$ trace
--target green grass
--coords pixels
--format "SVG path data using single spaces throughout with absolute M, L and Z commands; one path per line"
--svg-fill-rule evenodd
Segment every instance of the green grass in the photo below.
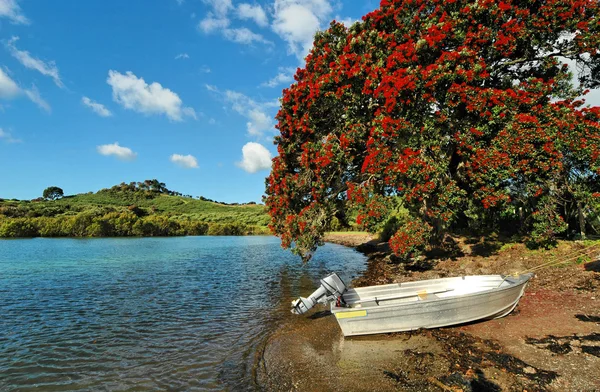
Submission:
M 591 257 L 588 255 L 584 255 L 579 257 L 575 261 L 576 264 L 584 264 L 588 263 L 592 261 L 592 257 Z
M 210 223 L 233 223 L 266 227 L 269 221 L 264 205 L 228 205 L 178 196 L 172 196 L 164 194 L 157 194 L 146 198 L 143 193 L 111 192 L 101 191 L 97 193 L 88 193 L 69 196 L 53 201 L 34 201 L 0 200 L 0 215 L 29 217 L 34 216 L 51 216 L 55 217 L 76 215 L 81 213 L 94 212 L 121 212 L 126 210 L 131 206 L 136 206 L 149 215 L 163 215 L 171 217 L 180 217 Z
M 514 243 L 506 243 L 502 245 L 498 251 L 499 253 L 510 250 L 511 249 L 519 245 L 520 244 Z
M 584 240 L 583 242 L 586 247 L 597 245 L 600 245 L 600 239 L 596 239 L 592 240 L 588 239 L 589 240 Z
M 250 225 L 267 226 L 269 219 L 263 205 L 247 205 L 233 206 L 177 196 L 161 195 L 151 199 L 138 199 L 134 200 L 121 198 L 112 195 L 96 194 L 85 194 L 64 198 L 54 202 L 58 205 L 80 206 L 85 208 L 109 206 L 118 207 L 126 207 L 132 205 L 163 215 L 188 217 L 195 220 L 217 223 L 241 223 Z

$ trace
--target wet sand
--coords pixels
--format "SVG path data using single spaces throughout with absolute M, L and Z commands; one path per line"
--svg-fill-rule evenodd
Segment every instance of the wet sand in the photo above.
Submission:
M 541 270 L 530 283 L 516 310 L 505 318 L 440 329 L 358 337 L 344 338 L 333 316 L 322 306 L 312 310 L 309 314 L 292 318 L 270 337 L 258 354 L 256 378 L 262 389 L 277 391 L 499 391 L 507 390 L 548 391 L 600 391 L 600 263 L 594 254 L 591 262 Z M 353 282 L 353 287 L 469 274 L 508 273 L 538 265 L 552 257 L 560 257 L 584 245 L 566 242 L 552 252 L 530 251 L 519 245 L 498 249 L 488 249 L 486 243 L 459 243 L 461 256 L 422 260 L 409 264 L 397 263 L 382 245 L 372 243 L 358 247 L 370 253 L 368 268 L 364 275 Z M 354 247 L 371 238 L 349 235 L 337 234 L 326 240 Z

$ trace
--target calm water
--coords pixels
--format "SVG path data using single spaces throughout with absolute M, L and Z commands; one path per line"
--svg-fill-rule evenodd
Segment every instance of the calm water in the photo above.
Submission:
M 294 317 L 289 311 L 289 302 L 300 294 L 307 295 L 317 287 L 319 278 L 334 270 L 347 281 L 362 272 L 366 259 L 354 250 L 329 244 L 321 248 L 308 265 L 303 265 L 298 258 L 280 249 L 278 239 L 270 237 L 188 237 L 175 238 L 69 240 L 64 239 L 0 240 L 0 390 L 66 391 L 71 390 L 236 390 L 253 389 L 252 368 L 257 347 L 270 331 L 287 318 Z

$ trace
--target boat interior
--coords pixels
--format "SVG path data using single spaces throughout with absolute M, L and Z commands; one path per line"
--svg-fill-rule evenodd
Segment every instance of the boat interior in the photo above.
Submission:
M 344 307 L 359 308 L 366 307 L 390 305 L 422 301 L 428 301 L 452 297 L 462 296 L 470 294 L 509 287 L 521 282 L 520 278 L 511 276 L 495 275 L 480 275 L 438 279 L 413 282 L 408 282 L 348 289 L 342 296 Z

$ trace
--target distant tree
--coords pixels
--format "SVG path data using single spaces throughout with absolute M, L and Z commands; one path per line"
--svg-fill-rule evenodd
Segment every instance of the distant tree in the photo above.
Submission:
M 58 187 L 54 186 L 53 186 L 46 188 L 43 192 L 43 198 L 46 199 L 51 200 L 55 200 L 63 197 L 64 193 L 62 189 Z

